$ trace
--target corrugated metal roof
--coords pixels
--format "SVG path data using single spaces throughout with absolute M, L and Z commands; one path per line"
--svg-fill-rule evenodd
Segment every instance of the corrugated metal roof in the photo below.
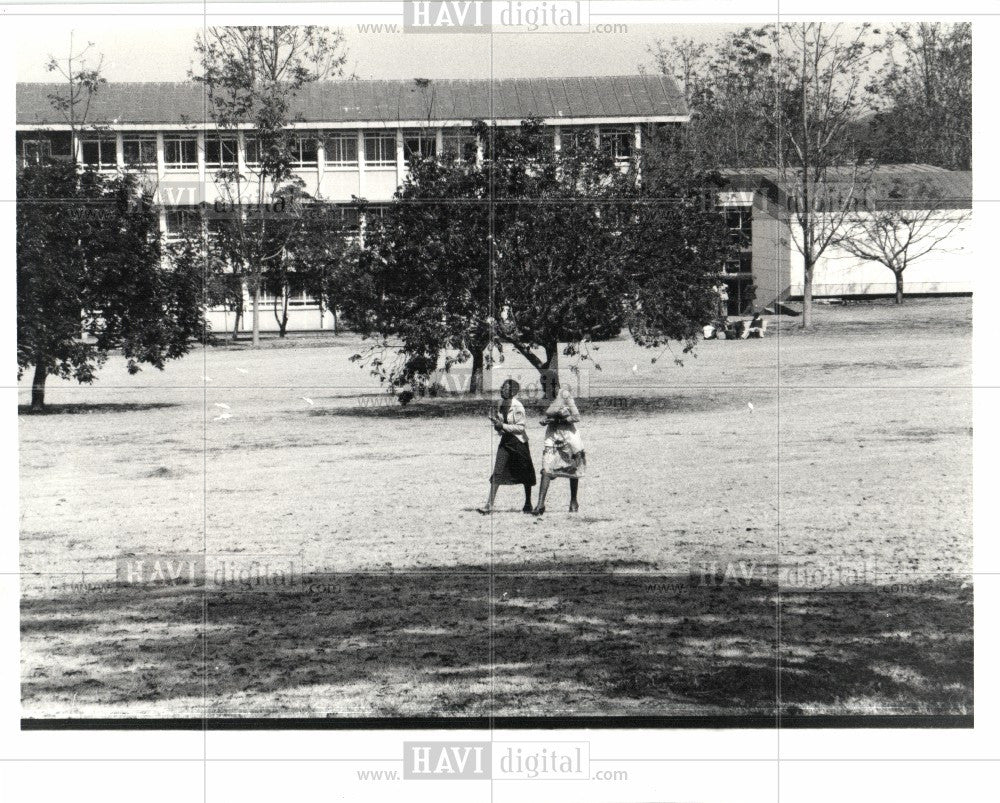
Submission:
M 907 163 L 877 166 L 868 177 L 862 167 L 864 198 L 879 205 L 888 203 L 898 206 L 908 187 L 925 187 L 933 193 L 934 197 L 949 206 L 966 208 L 972 204 L 972 171 L 952 171 L 931 165 Z M 780 196 L 793 197 L 799 193 L 794 170 L 783 171 L 774 167 L 755 167 L 742 170 L 726 170 L 722 172 L 736 186 L 750 188 L 763 184 L 769 185 L 774 201 Z M 855 169 L 850 167 L 835 167 L 828 170 L 827 191 L 845 195 L 850 188 Z M 916 200 L 920 200 L 920 192 L 915 190 Z
M 322 82 L 304 85 L 293 102 L 292 118 L 308 122 L 379 122 L 489 119 L 520 120 L 529 117 L 555 118 L 646 117 L 687 115 L 684 99 L 671 78 L 654 75 L 482 80 L 373 80 Z M 108 83 L 93 96 L 87 124 L 113 124 L 200 123 L 210 119 L 207 100 L 202 85 L 189 83 Z M 16 124 L 56 124 L 66 122 L 49 102 L 49 94 L 67 92 L 63 84 L 20 83 L 16 91 Z

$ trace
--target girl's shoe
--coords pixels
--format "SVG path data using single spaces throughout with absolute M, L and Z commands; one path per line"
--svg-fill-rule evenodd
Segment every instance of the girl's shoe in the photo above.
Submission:
M 476 509 L 478 510 L 476 511 L 483 515 L 487 515 L 492 514 L 493 510 L 492 506 L 487 505 Z
M 569 512 L 573 513 L 579 511 L 579 506 L 577 501 L 574 500 L 570 502 L 569 508 Z
M 531 511 L 533 515 L 538 516 L 545 514 L 545 506 L 536 506 L 533 511 Z
M 530 502 L 526 502 L 522 508 L 522 512 L 526 514 L 530 514 L 534 511 Z

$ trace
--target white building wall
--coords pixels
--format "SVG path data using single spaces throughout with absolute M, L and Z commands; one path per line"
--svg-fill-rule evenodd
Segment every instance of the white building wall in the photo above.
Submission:
M 904 271 L 904 294 L 973 293 L 975 265 L 972 254 L 972 231 L 971 220 L 967 220 L 958 227 L 939 248 L 913 261 Z M 861 260 L 836 247 L 829 247 L 814 267 L 813 295 L 817 297 L 856 295 L 891 295 L 895 293 L 895 279 L 893 273 L 880 263 Z M 785 296 L 801 296 L 803 292 L 804 261 L 793 240 L 789 239 L 791 269 L 789 289 Z M 969 213 L 964 210 L 948 210 L 942 213 L 958 218 Z M 793 223 L 796 238 L 801 242 L 801 229 Z M 753 259 L 757 260 L 757 249 L 755 244 Z

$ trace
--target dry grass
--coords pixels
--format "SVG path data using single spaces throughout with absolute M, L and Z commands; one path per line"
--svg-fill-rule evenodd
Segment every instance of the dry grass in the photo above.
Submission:
M 971 303 L 962 299 L 820 308 L 816 333 L 801 334 L 789 319 L 766 341 L 704 342 L 682 367 L 618 340 L 601 345 L 584 380 L 583 423 L 590 473 L 581 486 L 581 513 L 565 513 L 566 484 L 555 484 L 544 519 L 522 516 L 518 489 L 501 489 L 499 514 L 479 517 L 495 446 L 484 400 L 425 399 L 407 406 L 380 403 L 377 385 L 346 358 L 359 347 L 348 339 L 260 350 L 220 348 L 201 350 L 162 372 L 127 376 L 120 364 L 110 364 L 92 389 L 52 382 L 53 415 L 20 417 L 23 700 L 27 716 L 326 715 L 760 712 L 774 710 L 777 654 L 781 653 L 781 703 L 789 712 L 970 712 L 972 704 L 971 563 Z M 288 554 L 308 577 L 283 590 L 202 587 L 70 587 L 113 580 L 116 555 L 205 551 L 242 564 Z M 754 578 L 701 583 L 705 564 L 748 566 Z M 775 571 L 801 566 L 796 592 L 776 593 Z M 865 585 L 847 590 L 826 586 L 831 576 L 863 571 Z M 508 355 L 494 386 L 509 372 L 531 378 L 525 364 Z M 539 462 L 541 428 L 532 425 L 532 453 Z

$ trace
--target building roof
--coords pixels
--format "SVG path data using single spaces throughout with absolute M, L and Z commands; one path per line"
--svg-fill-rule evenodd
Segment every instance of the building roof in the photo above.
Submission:
M 907 200 L 913 200 L 915 207 L 923 207 L 932 199 L 935 207 L 970 208 L 972 200 L 972 171 L 953 171 L 931 165 L 910 163 L 882 165 L 875 168 L 868 174 L 862 166 L 858 174 L 862 179 L 863 199 L 879 207 L 904 207 Z M 796 171 L 790 168 L 783 172 L 778 167 L 754 167 L 740 170 L 726 170 L 722 171 L 735 188 L 763 190 L 773 201 L 786 203 L 800 194 L 796 181 Z M 855 167 L 830 167 L 825 187 L 829 193 L 846 198 L 851 190 L 855 175 Z M 908 189 L 912 194 L 908 199 Z
M 682 95 L 671 78 L 655 75 L 477 80 L 364 80 L 320 82 L 304 85 L 294 100 L 291 117 L 304 122 L 327 123 L 392 123 L 398 121 L 432 121 L 490 119 L 519 120 L 530 117 L 555 118 L 661 117 L 686 116 L 688 112 Z M 209 106 L 203 85 L 195 83 L 115 83 L 102 86 L 92 99 L 86 123 L 100 125 L 178 124 L 207 122 Z M 65 124 L 65 118 L 53 109 L 48 96 L 54 93 L 66 94 L 65 84 L 18 83 L 16 93 L 16 121 L 18 125 Z

